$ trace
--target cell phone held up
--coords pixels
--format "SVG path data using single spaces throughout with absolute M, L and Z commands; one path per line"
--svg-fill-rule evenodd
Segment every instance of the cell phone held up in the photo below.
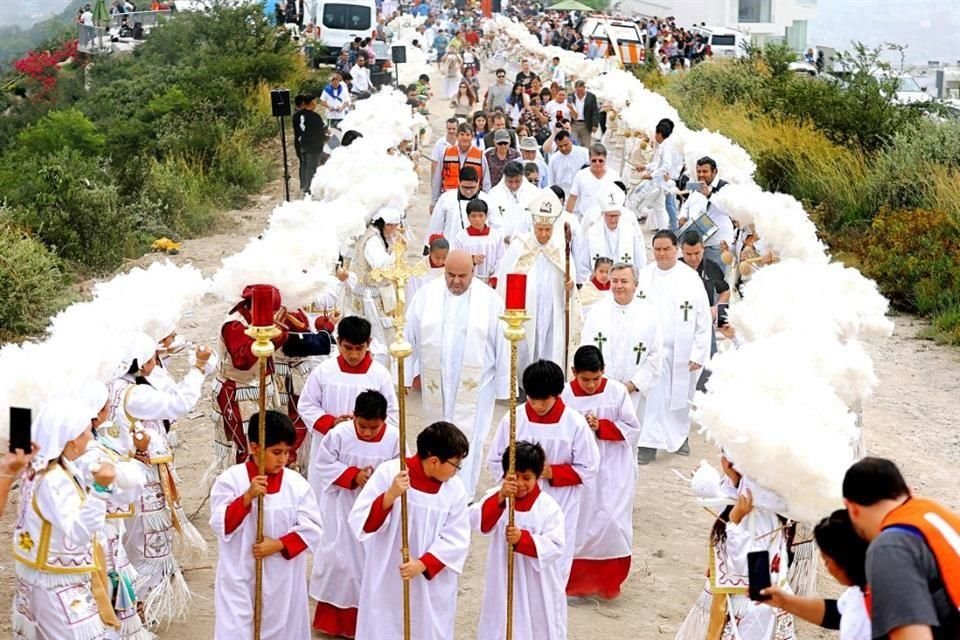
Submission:
M 30 453 L 32 449 L 31 438 L 31 410 L 28 408 L 16 407 L 10 407 L 9 412 L 9 452 L 16 453 L 18 449 L 26 453 Z
M 771 582 L 770 563 L 769 552 L 765 550 L 761 551 L 749 552 L 747 555 L 747 563 L 749 586 L 749 596 L 752 601 L 764 601 L 770 599 L 770 596 L 761 595 L 762 591 L 772 586 Z
M 717 306 L 717 328 L 723 328 L 729 324 L 728 315 L 729 303 L 719 303 Z

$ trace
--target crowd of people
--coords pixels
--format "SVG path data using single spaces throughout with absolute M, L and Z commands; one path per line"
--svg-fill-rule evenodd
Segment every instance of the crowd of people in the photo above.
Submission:
M 301 308 L 285 305 L 282 282 L 245 283 L 214 340 L 216 347 L 186 348 L 169 316 L 126 340 L 110 385 L 83 381 L 74 392 L 42 407 L 32 427 L 37 446 L 0 459 L 0 505 L 18 477 L 22 485 L 13 537 L 18 582 L 12 610 L 15 638 L 149 639 L 166 622 L 186 613 L 191 597 L 177 557 L 204 544 L 182 511 L 176 469 L 176 422 L 193 411 L 210 376 L 215 416 L 209 526 L 217 541 L 215 639 L 251 635 L 255 562 L 262 559 L 266 603 L 261 638 L 307 640 L 313 630 L 335 637 L 382 639 L 403 637 L 402 584 L 409 584 L 413 637 L 444 639 L 466 635 L 455 631 L 458 585 L 475 534 L 490 537 L 476 638 L 505 638 L 507 553 L 514 553 L 513 638 L 567 638 L 567 598 L 617 598 L 630 574 L 634 545 L 633 505 L 639 469 L 666 455 L 690 456 L 691 400 L 709 384 L 709 362 L 718 347 L 737 349 L 740 342 L 723 312 L 738 284 L 731 266 L 739 257 L 759 266 L 775 260 L 753 228 L 738 225 L 713 197 L 727 185 L 709 155 L 688 167 L 671 139 L 677 124 L 666 118 L 650 124 L 655 136 L 629 152 L 623 172 L 611 169 L 606 117 L 586 82 L 566 74 L 558 59 L 507 61 L 485 53 L 472 14 L 444 8 L 434 39 L 446 39 L 437 74 L 445 80 L 456 55 L 446 130 L 430 152 L 430 211 L 419 264 L 401 296 L 387 276 L 411 235 L 403 209 L 386 205 L 369 212 L 369 224 L 352 244 L 342 246 L 335 287 Z M 936 502 L 915 496 L 893 462 L 868 456 L 852 464 L 842 484 L 845 509 L 827 514 L 804 540 L 784 498 L 745 474 L 729 451 L 717 452 L 720 470 L 702 463 L 690 486 L 716 517 L 703 539 L 709 555 L 705 587 L 677 632 L 677 639 L 791 640 L 795 616 L 840 632 L 841 640 L 955 638 L 960 631 L 960 517 Z M 364 42 L 346 47 L 322 96 L 297 95 L 293 127 L 305 193 L 326 153 L 327 132 L 368 89 L 361 84 Z M 814 597 L 796 578 L 816 571 L 815 541 L 832 576 L 847 589 L 837 601 Z M 518 349 L 518 386 L 511 388 L 511 352 L 500 320 L 506 308 L 529 315 Z M 420 395 L 422 417 L 413 448 L 399 438 L 401 395 Z M 644 23 L 650 42 L 689 41 L 669 20 Z M 433 92 L 428 74 L 405 88 L 410 110 L 420 110 Z M 263 385 L 252 326 L 273 329 Z M 513 454 L 509 413 L 493 424 L 497 401 L 518 396 Z M 389 346 L 403 337 L 411 352 L 401 380 Z M 187 373 L 178 380 L 170 372 L 171 359 L 189 354 Z M 569 30 L 545 21 L 549 39 L 570 37 Z M 270 394 L 266 415 L 259 415 L 260 394 Z M 360 134 L 346 131 L 340 143 L 349 146 Z M 264 538 L 256 537 L 261 499 Z M 408 537 L 409 558 L 401 556 L 401 540 Z M 483 91 L 480 69 L 493 75 Z M 483 467 L 494 482 L 481 488 Z M 435 14 L 421 1 L 413 12 Z M 747 580 L 766 576 L 762 590 Z

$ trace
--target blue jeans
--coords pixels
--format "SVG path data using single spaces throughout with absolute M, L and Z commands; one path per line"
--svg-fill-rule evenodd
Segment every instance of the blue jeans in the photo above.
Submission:
M 676 196 L 672 193 L 667 193 L 665 197 L 665 206 L 669 220 L 669 228 L 674 231 L 678 231 L 678 220 Z

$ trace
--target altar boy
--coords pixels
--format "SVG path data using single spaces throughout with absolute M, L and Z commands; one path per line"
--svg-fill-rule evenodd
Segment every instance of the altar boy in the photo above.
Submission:
M 456 474 L 469 451 L 466 435 L 449 422 L 434 422 L 417 436 L 417 455 L 407 458 L 407 471 L 400 472 L 398 460 L 391 460 L 380 465 L 366 483 L 355 503 L 349 517 L 350 529 L 364 545 L 364 559 L 356 633 L 357 640 L 395 640 L 403 637 L 402 579 L 410 582 L 411 617 L 412 635 L 420 640 L 446 640 L 454 637 L 458 576 L 464 568 L 470 537 L 466 490 Z M 401 557 L 401 510 L 399 498 L 407 494 L 410 561 L 403 563 Z
M 321 518 L 313 491 L 303 477 L 286 467 L 296 439 L 295 427 L 287 415 L 271 410 L 266 413 L 266 439 L 262 446 L 259 441 L 259 413 L 250 417 L 247 435 L 252 455 L 248 461 L 231 467 L 218 477 L 211 491 L 210 526 L 219 543 L 215 588 L 215 640 L 232 640 L 248 637 L 253 626 L 253 611 L 256 558 L 263 558 L 263 601 L 269 614 L 262 616 L 261 640 L 310 640 L 309 604 L 306 586 L 307 548 L 316 551 L 322 539 Z M 257 544 L 257 496 L 264 496 L 264 540 Z M 259 475 L 255 460 L 261 446 L 265 448 L 265 475 Z

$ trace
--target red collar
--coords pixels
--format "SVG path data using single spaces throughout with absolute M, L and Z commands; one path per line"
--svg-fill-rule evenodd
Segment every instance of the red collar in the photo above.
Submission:
M 283 470 L 275 474 L 267 474 L 267 494 L 275 494 L 279 492 L 281 488 L 283 475 Z M 259 474 L 258 467 L 254 456 L 250 455 L 245 464 L 248 474 L 248 478 L 251 480 Z
M 478 230 L 471 225 L 466 227 L 467 234 L 470 236 L 488 236 L 490 232 L 490 227 L 485 224 L 482 230 Z
M 436 269 L 441 268 L 444 266 L 435 264 L 433 260 L 428 255 L 428 259 L 429 267 L 432 269 Z
M 599 386 L 596 391 L 592 394 L 587 393 L 580 385 L 577 379 L 573 379 L 570 383 L 571 390 L 574 396 L 579 397 L 588 397 L 594 395 L 598 395 L 603 393 L 607 384 L 607 380 L 605 377 L 601 379 Z
M 358 441 L 366 443 L 374 443 L 381 442 L 384 436 L 386 429 L 386 423 L 383 424 L 381 428 L 377 434 L 373 439 L 369 440 L 364 440 L 360 438 L 356 428 L 356 423 L 354 420 L 355 433 L 357 436 Z
M 347 363 L 343 356 L 337 356 L 337 362 L 342 373 L 365 374 L 369 369 L 373 361 L 371 355 L 368 351 L 358 365 L 352 366 Z
M 535 483 L 532 490 L 527 495 L 522 498 L 515 498 L 515 510 L 523 512 L 527 512 L 531 510 L 536 500 L 539 496 L 541 491 L 539 487 L 539 483 Z
M 442 485 L 441 482 L 426 475 L 423 469 L 422 462 L 418 456 L 415 455 L 407 458 L 407 467 L 409 474 L 412 488 L 425 493 L 434 494 L 438 493 Z
M 555 424 L 559 422 L 566 406 L 558 396 L 554 405 L 545 415 L 541 416 L 536 413 L 528 403 L 525 404 L 526 414 L 528 419 L 531 423 L 544 424 Z
M 607 283 L 600 283 L 595 277 L 591 277 L 591 281 L 594 285 L 599 291 L 609 291 L 611 284 L 609 279 Z

